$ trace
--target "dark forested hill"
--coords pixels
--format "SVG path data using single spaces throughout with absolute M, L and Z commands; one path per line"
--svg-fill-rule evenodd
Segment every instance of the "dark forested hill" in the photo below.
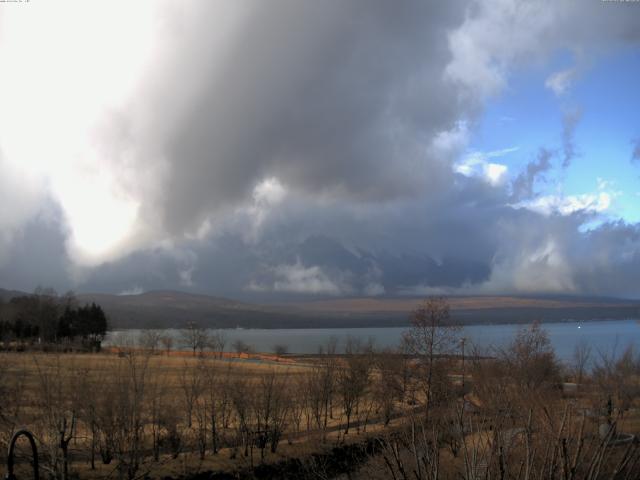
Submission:
M 19 291 L 13 290 L 9 290 L 1 289 L 0 287 L 0 301 L 9 301 L 11 298 L 25 295 L 29 295 L 27 293 Z

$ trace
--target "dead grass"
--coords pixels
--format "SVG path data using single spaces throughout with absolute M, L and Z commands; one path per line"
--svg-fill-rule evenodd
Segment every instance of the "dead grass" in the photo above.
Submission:
M 150 354 L 137 350 L 122 351 L 113 349 L 98 353 L 75 354 L 12 352 L 0 353 L 0 382 L 15 395 L 14 401 L 21 404 L 15 418 L 9 420 L 10 425 L 0 425 L 4 430 L 0 443 L 0 449 L 4 451 L 9 434 L 20 425 L 36 432 L 45 443 L 51 443 L 51 439 L 45 440 L 44 415 L 41 393 L 45 379 L 52 379 L 67 391 L 60 393 L 66 399 L 88 396 L 93 392 L 71 391 L 76 388 L 100 388 L 117 384 L 128 356 L 143 357 L 147 362 L 144 376 L 148 386 L 158 381 L 164 405 L 168 405 L 179 418 L 184 416 L 184 378 L 200 368 L 217 371 L 219 375 L 230 374 L 233 380 L 240 380 L 257 387 L 267 373 L 285 380 L 288 386 L 301 382 L 314 364 L 314 360 L 305 359 L 303 363 L 291 358 L 285 359 L 267 355 L 221 355 L 216 354 L 194 355 L 190 352 L 178 352 Z M 157 462 L 149 460 L 151 454 L 149 440 L 143 447 L 149 451 L 143 470 L 152 477 L 179 476 L 206 470 L 233 471 L 260 463 L 260 455 L 257 449 L 253 449 L 253 459 L 244 456 L 241 448 L 223 447 L 215 456 L 209 451 L 202 461 L 196 449 L 195 437 L 198 424 L 195 418 L 190 428 L 182 417 L 178 426 L 184 445 L 176 459 L 167 454 L 162 454 Z M 292 423 L 288 422 L 276 454 L 267 449 L 264 461 L 268 463 L 288 458 L 304 456 L 332 444 L 360 439 L 363 435 L 375 433 L 383 429 L 383 424 L 355 425 L 347 436 L 342 433 L 344 421 L 338 401 L 334 399 L 326 433 L 322 435 L 314 423 L 308 419 L 312 413 L 305 410 L 300 432 L 295 432 Z M 70 449 L 71 471 L 83 478 L 117 478 L 116 461 L 106 466 L 97 458 L 95 471 L 90 468 L 89 443 L 90 430 L 83 421 L 78 421 Z M 69 415 L 64 410 L 74 408 L 70 400 L 66 400 L 59 413 Z M 229 425 L 228 437 L 237 425 L 236 420 L 232 420 Z M 46 451 L 41 449 L 41 462 L 46 463 Z M 147 438 L 150 426 L 146 426 Z

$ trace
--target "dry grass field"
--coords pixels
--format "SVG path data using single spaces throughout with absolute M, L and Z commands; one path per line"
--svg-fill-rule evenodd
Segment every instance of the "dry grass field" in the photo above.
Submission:
M 347 433 L 347 420 L 339 392 L 339 369 L 344 369 L 344 362 L 335 357 L 324 359 L 306 359 L 302 362 L 266 355 L 199 354 L 195 356 L 188 352 L 152 353 L 138 348 L 124 351 L 108 351 L 98 354 L 0 353 L 2 393 L 4 400 L 2 415 L 2 452 L 11 433 L 22 426 L 32 430 L 39 440 L 41 461 L 54 474 L 68 463 L 69 471 L 83 478 L 135 477 L 142 472 L 152 476 L 178 476 L 203 470 L 230 471 L 307 454 L 318 450 L 319 444 L 330 445 L 358 439 L 363 434 L 376 431 L 382 402 L 372 390 L 346 393 L 350 428 Z M 377 375 L 366 358 L 368 372 L 357 371 L 372 382 Z M 66 437 L 70 439 L 65 453 L 60 441 Z M 341 385 L 344 390 L 352 387 L 346 377 Z M 403 404 L 390 393 L 400 410 Z M 388 424 L 398 421 L 389 417 Z
M 619 358 L 603 358 L 590 370 L 577 354 L 575 365 L 560 367 L 543 330 L 536 326 L 523 330 L 496 359 L 471 355 L 467 359 L 438 354 L 428 345 L 444 345 L 446 334 L 416 322 L 405 353 L 378 352 L 354 340 L 343 356 L 331 352 L 305 357 L 165 351 L 123 347 L 98 353 L 0 352 L 0 449 L 4 452 L 12 432 L 26 427 L 37 436 L 43 478 L 187 478 L 201 472 L 225 472 L 239 478 L 335 478 L 344 472 L 364 478 L 426 479 L 529 478 L 570 479 L 637 478 L 640 450 L 636 436 L 640 431 L 640 358 L 632 349 Z M 23 443 L 17 468 L 27 476 L 29 460 Z

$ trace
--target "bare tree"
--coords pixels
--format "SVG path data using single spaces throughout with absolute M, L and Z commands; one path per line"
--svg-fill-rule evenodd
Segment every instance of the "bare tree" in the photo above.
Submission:
M 600 357 L 595 363 L 593 370 L 593 377 L 599 388 L 602 397 L 599 402 L 606 401 L 608 422 L 610 423 L 616 409 L 621 415 L 630 408 L 634 401 L 640 394 L 640 385 L 637 379 L 640 372 L 640 355 L 637 355 L 633 346 L 629 345 L 621 355 L 617 356 L 614 351 L 610 353 L 600 352 Z
M 234 341 L 232 345 L 233 349 L 239 354 L 244 353 L 251 353 L 254 349 L 248 344 L 239 338 L 238 340 Z
M 134 351 L 121 352 L 121 354 L 112 365 L 111 375 L 103 385 L 103 390 L 97 406 L 97 428 L 100 432 L 100 442 L 99 447 L 103 462 L 108 465 L 114 458 L 117 462 L 118 478 L 132 480 L 137 477 L 141 468 L 146 465 L 145 444 L 145 399 L 148 376 L 149 355 L 142 355 Z
M 162 425 L 161 418 L 161 412 L 167 408 L 164 402 L 167 396 L 163 394 L 167 387 L 164 375 L 157 374 L 150 377 L 147 389 L 148 395 L 146 399 L 146 409 L 148 413 L 149 429 L 151 435 L 152 453 L 155 462 L 159 461 L 160 453 Z
M 217 330 L 210 336 L 209 343 L 210 348 L 215 352 L 217 352 L 219 357 L 221 358 L 225 348 L 227 341 L 225 334 L 221 331 Z
M 52 364 L 42 364 L 36 360 L 36 365 L 38 373 L 38 387 L 41 394 L 37 397 L 40 402 L 39 409 L 42 415 L 41 420 L 42 431 L 40 437 L 44 445 L 49 466 L 48 470 L 54 478 L 65 480 L 69 479 L 69 444 L 76 434 L 77 410 L 79 405 L 71 398 L 71 392 L 78 392 L 77 385 L 71 385 L 83 377 L 71 367 L 61 364 L 61 359 L 59 355 L 55 355 L 52 359 Z
M 392 418 L 395 408 L 395 403 L 403 398 L 405 389 L 403 384 L 404 364 L 404 356 L 393 351 L 386 350 L 379 353 L 374 357 L 374 362 L 377 373 L 372 382 L 372 395 L 376 405 L 376 411 L 382 415 L 384 426 L 388 425 Z
M 309 399 L 310 397 L 308 387 L 308 374 L 299 374 L 290 383 L 289 389 L 290 399 L 290 410 L 289 417 L 294 429 L 295 433 L 300 433 L 303 418 L 306 413 L 307 419 L 307 430 L 310 429 L 311 412 Z
M 283 356 L 287 354 L 289 350 L 288 346 L 285 344 L 276 344 L 277 345 L 274 345 L 272 351 L 273 349 L 274 354 L 278 356 Z
M 162 343 L 163 348 L 167 354 L 170 354 L 171 350 L 173 346 L 173 337 L 169 335 L 168 335 L 161 336 L 160 341 L 161 345 Z
M 203 386 L 203 377 L 199 374 L 199 370 L 203 368 L 200 363 L 195 366 L 187 361 L 185 361 L 181 369 L 179 379 L 180 388 L 182 392 L 184 409 L 186 420 L 186 424 L 188 428 L 192 428 L 193 413 L 198 399 L 202 392 Z
M 252 407 L 254 412 L 253 416 L 256 421 L 256 431 L 258 447 L 260 448 L 261 460 L 264 460 L 265 447 L 270 443 L 272 453 L 275 453 L 283 432 L 289 408 L 288 393 L 286 387 L 287 376 L 277 375 L 273 370 L 265 374 L 261 374 L 256 393 L 253 397 Z
M 194 322 L 188 322 L 185 328 L 182 330 L 181 335 L 182 343 L 193 351 L 194 357 L 198 351 L 201 352 L 209 345 L 209 336 L 207 330 Z
M 160 449 L 168 452 L 173 459 L 177 459 L 183 449 L 184 445 L 183 440 L 185 436 L 183 431 L 179 406 L 171 404 L 172 400 L 170 396 L 162 399 L 161 407 L 158 411 L 158 442 L 156 446 L 159 457 Z
M 203 387 L 205 391 L 205 403 L 208 410 L 208 428 L 210 432 L 211 444 L 213 453 L 217 454 L 221 444 L 221 440 L 224 439 L 224 431 L 228 426 L 230 413 L 231 403 L 230 389 L 232 372 L 230 364 L 226 370 L 222 373 L 212 366 L 209 366 L 201 370 L 205 375 L 203 383 Z
M 225 369 L 224 373 L 219 377 L 218 384 L 219 391 L 221 394 L 218 398 L 218 406 L 217 410 L 219 415 L 219 424 L 223 433 L 221 435 L 221 443 L 226 441 L 226 432 L 231 428 L 232 410 L 231 386 L 235 374 L 235 370 L 231 363 Z
M 305 389 L 308 393 L 308 414 L 307 429 L 310 429 L 309 420 L 314 419 L 317 429 L 322 429 L 324 439 L 324 432 L 326 428 L 326 421 L 329 413 L 325 414 L 325 406 L 330 402 L 325 398 L 329 393 L 329 389 L 325 387 L 329 378 L 332 383 L 334 379 L 328 375 L 326 366 L 321 365 L 317 365 L 304 377 L 305 383 Z M 325 420 L 323 423 L 323 417 Z
M 312 370 L 304 377 L 307 393 L 307 428 L 309 429 L 311 421 L 315 422 L 316 426 L 322 433 L 322 441 L 326 441 L 326 433 L 329 419 L 332 418 L 333 404 L 333 399 L 336 388 L 336 381 L 337 363 L 335 354 L 337 345 L 337 339 L 331 336 L 326 345 L 319 348 L 319 360 Z
M 158 347 L 162 336 L 160 332 L 156 330 L 145 330 L 139 335 L 138 342 L 139 346 L 150 351 L 150 352 L 154 353 Z
M 438 439 L 441 433 L 435 425 L 428 427 L 425 419 L 419 420 L 410 415 L 409 425 L 401 431 L 391 435 L 381 441 L 381 455 L 387 470 L 393 479 L 412 480 L 435 480 L 442 477 L 440 457 L 440 447 Z
M 87 369 L 86 373 L 81 377 L 79 388 L 80 395 L 79 410 L 79 418 L 83 423 L 86 430 L 89 436 L 90 462 L 91 470 L 95 470 L 96 466 L 95 462 L 96 458 L 96 453 L 100 438 L 98 411 L 99 400 L 103 395 L 103 388 L 104 382 L 99 381 L 95 372 L 91 369 Z
M 358 411 L 361 400 L 365 394 L 366 390 L 369 385 L 372 363 L 367 351 L 354 339 L 349 339 L 346 347 L 345 364 L 338 368 L 337 382 L 338 390 L 342 401 L 343 411 L 346 419 L 345 434 L 349 433 L 350 425 L 353 413 Z
M 145 432 L 149 435 L 150 439 L 152 457 L 155 462 L 160 461 L 162 453 L 168 453 L 175 459 L 182 450 L 182 425 L 180 397 L 169 393 L 173 385 L 166 369 L 163 364 L 157 365 L 150 370 L 146 380 L 144 403 Z
M 411 328 L 404 334 L 407 350 L 413 355 L 417 356 L 425 372 L 423 378 L 425 390 L 426 415 L 428 416 L 433 397 L 434 375 L 436 371 L 436 364 L 442 356 L 451 353 L 459 343 L 459 327 L 451 321 L 448 301 L 442 297 L 434 297 L 424 300 L 412 314 L 411 319 Z
M 239 446 L 243 446 L 244 450 L 244 456 L 247 457 L 251 455 L 251 464 L 253 465 L 253 433 L 252 425 L 253 421 L 251 416 L 252 412 L 251 405 L 252 405 L 254 392 L 245 378 L 238 376 L 233 379 L 230 385 L 230 389 L 231 399 L 235 415 L 234 425 L 236 430 L 236 439 L 234 447 L 230 452 L 233 459 Z
M 205 392 L 207 380 L 207 366 L 201 361 L 196 367 L 193 375 L 198 378 L 198 391 L 194 400 L 193 411 L 195 418 L 195 423 L 193 427 L 195 434 L 197 451 L 199 452 L 200 460 L 204 460 L 208 444 L 210 417 L 212 410 L 209 403 L 209 399 Z
M 538 389 L 544 385 L 557 384 L 560 379 L 560 367 L 557 361 L 547 333 L 537 322 L 519 330 L 514 339 L 508 347 L 497 351 L 499 360 L 503 362 L 510 378 L 517 384 L 528 392 Z
M 135 479 L 144 462 L 145 452 L 143 447 L 145 443 L 144 414 L 144 404 L 147 382 L 147 374 L 149 363 L 149 356 L 132 354 L 125 357 L 123 381 L 119 384 L 121 394 L 119 407 L 120 423 L 117 438 L 117 452 L 119 472 L 121 477 L 125 475 L 130 480 Z M 127 395 L 122 395 L 125 391 Z
M 588 368 L 591 357 L 591 346 L 582 339 L 576 344 L 573 354 L 572 364 L 575 380 L 578 385 L 582 383 Z

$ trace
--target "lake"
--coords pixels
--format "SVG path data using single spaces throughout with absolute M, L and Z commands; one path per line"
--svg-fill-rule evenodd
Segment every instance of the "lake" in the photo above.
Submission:
M 274 345 L 286 345 L 290 353 L 316 353 L 320 345 L 326 345 L 331 337 L 338 338 L 338 351 L 343 351 L 347 338 L 354 337 L 364 340 L 371 339 L 377 347 L 394 347 L 398 345 L 406 328 L 397 327 L 391 328 L 382 328 L 278 329 L 221 329 L 227 341 L 226 349 L 231 351 L 233 342 L 241 340 L 259 352 L 272 352 Z M 640 322 L 636 320 L 610 320 L 604 321 L 547 323 L 541 325 L 547 332 L 558 357 L 565 361 L 570 361 L 576 345 L 580 342 L 585 342 L 590 345 L 595 356 L 600 352 L 608 354 L 619 354 L 629 345 L 640 346 Z M 462 334 L 468 340 L 467 345 L 475 345 L 481 348 L 496 347 L 504 347 L 512 340 L 517 332 L 524 325 L 508 324 L 499 325 L 472 325 L 463 327 Z M 135 341 L 142 331 L 138 330 L 110 331 L 105 340 L 105 345 L 116 345 L 126 341 Z M 170 329 L 162 331 L 176 339 L 176 346 L 180 346 L 181 330 Z

